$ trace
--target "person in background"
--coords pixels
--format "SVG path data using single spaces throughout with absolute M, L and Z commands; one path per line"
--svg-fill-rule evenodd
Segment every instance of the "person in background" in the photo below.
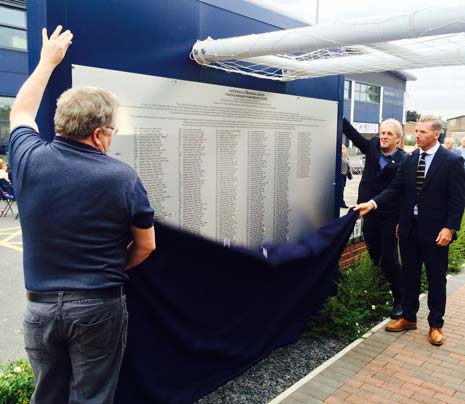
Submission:
M 347 153 L 346 145 L 342 144 L 341 149 L 341 181 L 342 185 L 341 187 L 340 204 L 339 204 L 341 208 L 349 208 L 345 202 L 344 197 L 344 191 L 346 184 L 347 179 L 351 180 L 353 178 L 350 166 L 350 162 Z
M 23 268 L 28 301 L 24 319 L 24 334 L 25 346 L 35 377 L 35 388 L 30 404 L 96 403 L 112 404 L 126 342 L 128 315 L 122 287 L 128 276 L 124 271 L 141 263 L 155 248 L 154 213 L 141 182 L 134 170 L 127 165 L 106 155 L 115 132 L 118 102 L 114 93 L 96 87 L 77 87 L 66 91 L 59 97 L 54 119 L 56 135 L 52 143 L 40 137 L 35 119 L 44 91 L 55 67 L 62 61 L 71 43 L 72 33 L 58 26 L 49 38 L 45 29 L 42 33 L 43 44 L 38 65 L 19 91 L 10 112 L 10 127 L 9 154 L 23 236 Z
M 343 123 L 343 132 L 365 156 L 365 164 L 363 174 L 359 186 L 358 203 L 371 199 L 387 187 L 395 177 L 396 172 L 406 155 L 404 151 L 398 147 L 401 138 L 403 134 L 401 125 L 397 120 L 389 119 L 381 123 L 378 136 L 369 140 L 364 137 L 344 118 Z M 402 286 L 401 277 L 402 271 L 398 257 L 398 245 L 396 237 L 396 227 L 398 223 L 399 207 L 399 201 L 394 199 L 390 203 L 383 206 L 383 208 L 364 217 L 362 228 L 364 237 L 370 257 L 375 265 L 379 265 L 389 283 L 393 297 L 392 308 L 390 314 L 391 318 L 399 318 L 402 314 Z
M 7 165 L 4 161 L 0 159 L 0 179 L 4 179 L 9 182 L 10 182 L 9 176 L 8 174 Z
M 448 256 L 449 246 L 460 226 L 465 206 L 465 172 L 461 158 L 442 147 L 438 141 L 442 125 L 441 120 L 431 115 L 421 117 L 415 129 L 418 148 L 405 159 L 392 183 L 382 192 L 367 202 L 358 204 L 354 210 L 359 211 L 362 216 L 373 210 L 377 211 L 400 197 L 400 213 L 398 233 L 403 269 L 403 312 L 402 317 L 389 323 L 385 328 L 388 332 L 397 332 L 416 329 L 421 281 L 422 265 L 425 265 L 428 281 L 429 334 L 428 339 L 432 345 L 442 345 L 445 340 L 443 329 L 446 300 L 446 275 L 448 267 Z
M 457 149 L 454 146 L 454 142 L 453 138 L 449 137 L 445 137 L 447 138 L 444 138 L 444 142 L 443 144 L 445 148 L 451 152 L 461 156 L 461 152 Z
M 464 169 L 465 167 L 465 138 L 464 136 L 461 140 L 461 146 L 456 149 L 460 152 L 462 158 L 464 161 Z

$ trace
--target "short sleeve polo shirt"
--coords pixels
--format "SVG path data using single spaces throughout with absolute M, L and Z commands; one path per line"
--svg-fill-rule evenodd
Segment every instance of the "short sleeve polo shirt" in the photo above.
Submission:
M 126 249 L 131 238 L 130 227 L 134 226 L 140 228 L 149 228 L 153 225 L 154 213 L 149 203 L 146 191 L 135 171 L 128 165 L 110 157 L 88 145 L 59 136 L 50 142 L 42 140 L 37 132 L 29 127 L 21 126 L 13 130 L 10 137 L 10 161 L 23 235 L 24 269 L 26 288 L 31 291 L 78 290 L 100 289 L 122 285 L 127 278 L 124 269 L 126 262 Z

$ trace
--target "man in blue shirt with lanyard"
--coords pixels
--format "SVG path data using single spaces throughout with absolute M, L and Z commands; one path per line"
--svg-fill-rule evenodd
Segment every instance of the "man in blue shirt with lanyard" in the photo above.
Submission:
M 106 155 L 114 134 L 118 104 L 116 96 L 107 90 L 91 87 L 73 88 L 63 93 L 58 100 L 54 119 L 56 135 L 52 143 L 41 140 L 35 118 L 45 89 L 52 73 L 64 57 L 72 39 L 72 34 L 58 26 L 49 39 L 45 28 L 42 33 L 43 43 L 40 60 L 35 70 L 20 89 L 10 114 L 10 159 L 23 235 L 24 257 L 24 274 L 28 300 L 24 323 L 25 347 L 34 372 L 36 387 L 30 403 L 112 403 L 125 346 L 128 316 L 122 286 L 127 278 L 125 270 L 138 265 L 155 249 L 153 214 L 146 192 L 134 170 L 125 164 Z

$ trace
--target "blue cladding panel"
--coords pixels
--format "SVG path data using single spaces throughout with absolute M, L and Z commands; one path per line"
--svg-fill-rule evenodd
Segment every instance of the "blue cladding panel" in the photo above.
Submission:
M 26 74 L 13 73 L 9 72 L 0 72 L 0 84 L 1 82 L 0 91 L 0 96 L 8 96 L 15 97 L 19 89 L 25 80 L 26 80 L 27 76 Z
M 1 70 L 0 73 L 0 96 L 15 96 L 20 87 L 27 77 L 28 68 L 27 59 L 27 53 L 5 49 L 0 49 Z
M 360 102 L 355 101 L 354 106 L 354 121 L 356 122 L 379 123 L 380 119 L 379 112 L 379 104 Z
M 76 37 L 71 56 L 73 63 L 160 76 L 190 80 L 198 80 L 198 69 L 192 69 L 192 63 L 188 57 L 190 50 L 198 35 L 198 2 L 190 0 L 160 1 L 105 0 L 90 0 L 72 1 L 67 2 L 67 15 L 68 23 Z
M 382 119 L 394 118 L 402 122 L 403 120 L 403 114 L 404 96 L 404 92 L 396 89 L 388 88 L 384 88 L 383 93 L 383 115 Z
M 28 74 L 27 61 L 27 52 L 17 51 L 5 49 L 0 49 L 1 71 L 4 72 L 10 72 L 24 74 Z
M 52 29 L 59 23 L 64 23 L 65 27 L 71 29 L 75 37 L 66 59 L 55 72 L 44 100 L 45 108 L 39 116 L 38 120 L 41 128 L 48 128 L 48 133 L 53 134 L 52 118 L 54 101 L 61 92 L 72 85 L 70 63 L 187 80 L 199 81 L 201 68 L 193 63 L 188 57 L 190 49 L 198 36 L 198 1 L 180 0 L 173 1 L 161 0 L 154 2 L 150 0 L 141 0 L 136 3 L 131 0 L 38 0 L 30 3 L 28 9 L 28 33 L 30 40 L 31 65 L 34 65 L 40 52 L 40 27 L 45 25 Z
M 287 84 L 217 71 L 199 66 L 188 57 L 193 44 L 198 40 L 210 36 L 217 38 L 272 31 L 278 27 L 196 0 L 139 0 L 135 2 L 131 0 L 37 0 L 28 4 L 28 37 L 30 49 L 30 68 L 34 67 L 40 53 L 40 28 L 47 25 L 50 31 L 61 22 L 75 34 L 72 45 L 64 62 L 56 69 L 44 98 L 37 122 L 43 131 L 47 127 L 49 136 L 53 134 L 52 119 L 55 101 L 59 94 L 71 85 L 71 63 L 178 79 L 194 81 L 334 100 L 340 100 L 340 83 L 339 76 L 310 80 L 298 80 Z M 288 17 L 283 17 L 282 25 L 289 24 Z M 244 8 L 248 3 L 240 1 Z M 243 15 L 248 11 L 243 9 Z
M 279 30 L 276 27 L 232 13 L 220 8 L 211 6 L 203 3 L 199 3 L 199 39 L 204 39 L 209 36 L 216 39 L 237 36 L 274 31 Z M 200 67 L 200 81 L 213 84 L 225 85 L 282 93 L 286 93 L 286 85 L 281 82 L 253 78 L 248 76 Z M 195 62 L 191 62 L 193 67 L 197 69 Z
M 308 25 L 308 24 L 282 15 L 249 2 L 245 0 L 198 0 L 202 3 L 208 4 L 229 11 L 229 14 L 238 14 L 245 17 L 269 24 L 284 29 L 290 29 Z
M 289 94 L 291 94 L 322 99 L 341 101 L 340 94 L 341 90 L 343 93 L 343 80 L 340 81 L 338 76 L 332 76 L 323 78 L 313 79 L 297 80 L 287 83 L 287 89 Z M 341 81 L 342 81 L 342 90 L 341 87 Z

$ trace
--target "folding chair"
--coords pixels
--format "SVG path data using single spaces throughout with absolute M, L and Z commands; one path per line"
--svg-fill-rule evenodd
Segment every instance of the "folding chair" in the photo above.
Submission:
M 15 200 L 14 191 L 13 187 L 5 180 L 4 179 L 0 179 L 0 199 L 4 201 L 5 201 L 6 205 L 0 213 L 0 217 L 4 217 L 6 216 L 9 211 L 13 214 L 14 214 L 12 207 Z

